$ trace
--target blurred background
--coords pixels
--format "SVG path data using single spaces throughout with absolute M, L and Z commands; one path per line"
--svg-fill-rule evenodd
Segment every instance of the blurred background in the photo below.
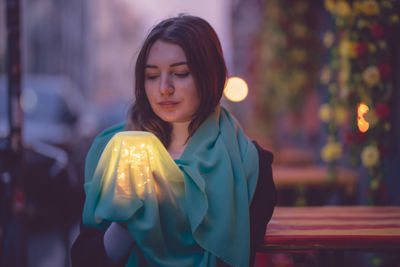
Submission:
M 83 172 L 85 156 L 95 136 L 105 128 L 125 120 L 128 109 L 133 100 L 133 69 L 137 52 L 150 28 L 163 19 L 183 13 L 200 16 L 210 22 L 220 37 L 230 77 L 239 77 L 245 81 L 248 88 L 232 83 L 221 101 L 238 119 L 249 136 L 274 153 L 274 178 L 279 193 L 278 204 L 283 206 L 350 205 L 400 205 L 400 37 L 399 1 L 349 0 L 225 0 L 213 1 L 149 0 L 85 1 L 15 0 L 0 2 L 0 245 L 1 266 L 7 266 L 14 257 L 27 266 L 70 266 L 69 247 L 77 235 L 83 200 Z M 360 265 L 371 259 L 367 256 L 354 253 L 352 261 Z M 273 266 L 294 266 L 290 259 L 280 258 Z M 21 84 L 9 91 L 11 80 Z

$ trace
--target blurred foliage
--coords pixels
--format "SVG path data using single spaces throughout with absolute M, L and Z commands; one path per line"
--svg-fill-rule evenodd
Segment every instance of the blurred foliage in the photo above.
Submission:
M 309 91 L 315 90 L 318 83 L 318 65 L 320 60 L 319 56 L 321 48 L 320 42 L 318 36 L 318 8 L 309 1 L 305 0 L 271 0 L 266 2 L 264 9 L 265 10 L 259 38 L 259 51 L 258 82 L 257 86 L 259 96 L 257 105 L 262 118 L 268 117 L 268 119 L 273 120 L 277 118 L 278 114 L 286 112 L 294 116 L 303 108 L 305 97 Z M 273 122 L 269 127 L 276 128 Z
M 329 95 L 327 102 L 320 107 L 319 114 L 320 119 L 326 124 L 329 132 L 326 145 L 322 148 L 321 155 L 323 159 L 330 164 L 332 173 L 338 161 L 348 153 L 353 164 L 357 166 L 361 163 L 368 171 L 370 177 L 366 194 L 371 204 L 384 204 L 385 189 L 382 182 L 384 175 L 383 161 L 390 148 L 388 135 L 390 131 L 391 99 L 393 87 L 392 65 L 390 48 L 394 34 L 398 29 L 399 19 L 400 1 L 396 0 L 375 1 L 371 0 L 325 0 L 325 8 L 332 16 L 335 27 L 332 31 L 326 32 L 323 39 L 325 47 L 330 51 L 331 57 L 330 63 L 322 68 L 320 82 L 328 89 Z M 361 103 L 365 104 L 368 108 L 363 113 L 357 112 Z M 361 125 L 368 129 L 361 129 Z

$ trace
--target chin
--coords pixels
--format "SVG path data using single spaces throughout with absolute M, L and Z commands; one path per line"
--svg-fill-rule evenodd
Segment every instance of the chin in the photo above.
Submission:
M 187 119 L 175 116 L 159 116 L 159 118 L 160 118 L 164 121 L 170 123 L 182 123 L 190 121 L 190 119 Z
M 170 116 L 163 114 L 164 115 L 159 116 L 161 115 L 158 115 L 159 118 L 164 121 L 169 123 L 173 123 L 178 121 L 179 119 L 175 116 Z
M 188 116 L 184 114 L 179 114 L 179 113 L 175 111 L 176 112 L 155 112 L 158 117 L 162 120 L 169 123 L 182 123 L 187 122 L 192 120 L 192 116 Z
M 178 123 L 185 122 L 185 120 L 182 120 L 174 118 L 164 118 L 164 119 L 162 118 L 163 121 L 170 123 Z

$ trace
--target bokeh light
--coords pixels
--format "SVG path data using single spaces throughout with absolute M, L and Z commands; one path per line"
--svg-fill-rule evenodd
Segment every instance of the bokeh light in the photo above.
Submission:
M 358 106 L 357 111 L 358 120 L 357 121 L 358 129 L 363 133 L 367 131 L 369 127 L 369 123 L 366 121 L 364 117 L 365 115 L 369 110 L 368 106 L 366 104 L 362 103 L 361 102 Z
M 242 101 L 247 97 L 248 93 L 248 88 L 247 84 L 242 78 L 236 77 L 232 77 L 228 79 L 226 86 L 224 90 L 224 94 L 227 99 L 233 102 L 238 102 Z

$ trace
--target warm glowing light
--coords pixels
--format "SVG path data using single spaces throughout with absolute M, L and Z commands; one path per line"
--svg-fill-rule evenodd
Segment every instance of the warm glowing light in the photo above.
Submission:
M 114 135 L 107 144 L 102 153 L 90 181 L 85 181 L 84 187 L 88 203 L 85 208 L 88 213 L 84 212 L 84 222 L 99 224 L 105 221 L 127 222 L 137 210 L 147 203 L 170 201 L 172 193 L 178 199 L 182 199 L 186 196 L 185 187 L 185 177 L 182 171 L 157 137 L 152 133 L 140 131 L 122 131 Z
M 248 91 L 248 87 L 246 82 L 242 79 L 238 77 L 232 77 L 230 78 L 229 78 L 225 88 L 224 90 L 224 94 L 227 99 L 233 102 L 239 102 L 243 100 L 247 97 Z
M 132 192 L 131 188 L 130 181 L 127 176 L 128 170 L 127 172 L 128 163 L 125 161 L 120 161 L 118 166 L 117 173 L 117 182 L 116 193 L 118 193 L 120 195 L 130 195 Z
M 121 195 L 132 195 L 132 186 L 136 186 L 135 190 L 137 195 L 141 196 L 145 193 L 151 191 L 151 187 L 146 186 L 150 181 L 150 166 L 154 160 L 152 146 L 142 143 L 138 145 L 136 141 L 127 139 L 120 143 L 120 152 L 121 158 L 119 161 L 117 169 L 117 185 L 116 190 Z M 118 152 L 118 148 L 114 148 L 113 151 Z
M 361 132 L 365 132 L 367 131 L 369 127 L 369 123 L 366 121 L 364 117 L 366 113 L 367 113 L 369 109 L 368 106 L 363 103 L 360 103 L 358 106 L 357 111 L 357 115 L 358 119 L 357 122 L 358 128 L 360 131 Z
M 102 196 L 109 196 L 112 201 L 107 200 L 107 208 L 116 207 L 125 207 L 139 199 L 153 198 L 161 196 L 163 190 L 170 186 L 169 181 L 173 181 L 174 184 L 184 182 L 184 177 L 181 171 L 157 137 L 150 133 L 137 131 L 124 131 L 114 135 L 107 145 L 102 154 L 94 175 L 95 179 L 100 179 L 97 184 L 101 185 Z M 180 187 L 176 188 L 172 187 L 170 188 L 176 195 L 180 195 L 184 193 Z M 163 184 L 159 189 L 159 183 Z

